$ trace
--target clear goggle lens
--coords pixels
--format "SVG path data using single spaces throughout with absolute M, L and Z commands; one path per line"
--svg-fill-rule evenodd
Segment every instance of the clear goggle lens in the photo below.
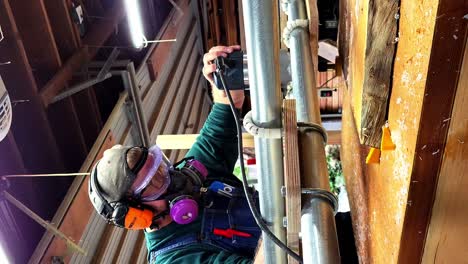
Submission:
M 170 178 L 167 165 L 162 161 L 162 152 L 158 147 L 154 146 L 148 150 L 148 155 L 145 163 L 141 169 L 137 173 L 136 181 L 133 183 L 132 188 L 134 197 L 138 197 L 142 201 L 151 201 L 156 200 L 166 191 L 169 186 L 170 182 Z

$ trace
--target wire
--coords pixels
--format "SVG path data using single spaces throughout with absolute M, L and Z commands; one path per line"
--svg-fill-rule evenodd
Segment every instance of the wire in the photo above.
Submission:
M 62 233 L 59 229 L 52 224 L 44 220 L 38 215 L 12 196 L 11 194 L 6 191 L 2 191 L 4 192 L 0 195 L 4 195 L 5 199 L 15 206 L 24 213 L 30 217 L 39 224 L 55 235 L 65 240 L 66 244 L 71 247 L 71 249 L 87 257 L 87 252 L 66 235 Z
M 58 173 L 54 174 L 23 174 L 5 175 L 0 176 L 3 177 L 8 178 L 21 177 L 50 177 L 69 176 L 87 176 L 91 174 L 89 173 Z
M 335 75 L 329 79 L 324 83 L 318 87 L 319 89 L 322 88 L 331 81 L 335 79 L 335 78 L 339 76 L 337 75 Z
M 252 197 L 248 189 L 247 176 L 246 178 L 244 161 L 242 156 L 243 148 L 242 137 L 242 133 L 239 119 L 237 111 L 236 111 L 232 97 L 225 83 L 224 75 L 222 70 L 218 68 L 217 71 L 224 89 L 229 100 L 230 106 L 235 120 L 238 137 L 238 146 L 239 158 L 241 169 L 243 186 L 244 192 L 246 196 L 249 207 L 252 213 L 257 224 L 260 228 L 275 244 L 300 263 L 303 263 L 302 258 L 292 250 L 288 247 L 281 241 L 270 231 L 256 207 Z

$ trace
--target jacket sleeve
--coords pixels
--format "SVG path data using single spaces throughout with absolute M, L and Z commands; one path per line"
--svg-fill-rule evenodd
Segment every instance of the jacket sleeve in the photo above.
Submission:
M 234 181 L 238 183 L 238 179 L 232 174 L 233 170 L 238 157 L 238 141 L 235 120 L 229 105 L 219 104 L 214 104 L 210 113 L 196 141 L 186 156 L 192 156 L 204 164 L 208 170 L 208 180 Z

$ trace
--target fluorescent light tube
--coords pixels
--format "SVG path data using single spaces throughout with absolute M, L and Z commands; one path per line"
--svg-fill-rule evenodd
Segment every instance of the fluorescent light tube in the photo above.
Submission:
M 145 46 L 145 38 L 143 30 L 143 25 L 142 23 L 138 0 L 124 0 L 127 14 L 127 19 L 129 23 L 129 29 L 133 45 L 136 48 L 141 48 Z

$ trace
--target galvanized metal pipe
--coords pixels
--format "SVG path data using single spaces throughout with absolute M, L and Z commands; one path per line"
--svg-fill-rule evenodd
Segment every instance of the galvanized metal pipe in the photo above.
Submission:
M 301 226 L 303 257 L 304 263 L 340 263 L 340 259 L 333 207 L 331 203 L 325 199 L 314 197 L 309 194 L 302 194 Z M 298 27 L 291 32 L 289 42 L 291 57 L 291 69 L 293 93 L 296 100 L 297 121 L 321 124 L 318 96 L 315 77 L 315 69 L 312 58 L 308 29 Z M 301 180 L 302 188 L 317 188 L 325 190 L 330 190 L 322 136 L 315 132 L 307 132 L 301 129 L 299 140 L 301 164 Z M 288 6 L 288 18 L 290 22 L 299 19 L 307 19 L 306 8 L 304 0 L 290 0 Z
M 248 72 L 251 90 L 252 108 L 252 116 L 255 123 L 261 127 L 276 128 L 281 127 L 281 106 L 282 100 L 279 76 L 279 58 L 278 1 L 264 0 L 243 0 L 243 10 L 249 71 Z M 269 225 L 270 229 L 281 241 L 285 242 L 285 230 L 282 224 L 282 220 L 285 215 L 284 200 L 280 191 L 283 184 L 283 169 L 282 144 L 281 139 L 266 139 L 255 137 L 255 149 L 258 167 L 259 177 L 260 211 L 264 219 Z M 263 234 L 265 263 L 286 263 L 286 254 Z
M 280 50 L 280 64 L 279 62 L 280 70 L 280 79 L 281 87 L 285 87 L 291 82 L 290 65 L 290 56 L 288 51 L 286 50 Z M 248 71 L 248 59 L 247 54 L 243 54 L 243 64 L 244 86 L 249 89 L 250 85 Z

